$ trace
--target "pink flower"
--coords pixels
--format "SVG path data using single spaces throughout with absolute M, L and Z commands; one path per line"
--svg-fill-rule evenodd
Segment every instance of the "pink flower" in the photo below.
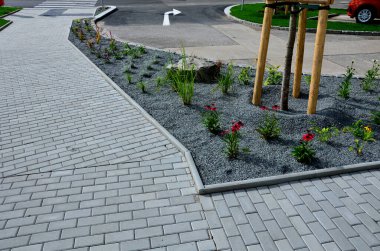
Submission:
M 234 123 L 232 127 L 231 128 L 232 132 L 236 132 L 240 130 L 244 125 L 241 121 L 237 121 L 239 122 Z
M 274 105 L 273 107 L 272 105 L 272 110 L 276 111 L 280 110 L 280 106 L 276 105 Z
M 225 130 L 223 131 L 222 131 L 218 134 L 221 136 L 223 136 L 229 133 L 229 130 Z
M 311 133 L 307 133 L 302 136 L 302 140 L 306 142 L 309 142 L 313 140 L 315 136 L 316 135 Z
M 206 105 L 204 108 L 207 110 L 212 111 L 216 111 L 217 109 L 215 106 L 215 104 L 211 104 L 211 107 L 210 105 Z
M 269 108 L 265 106 L 260 106 L 260 109 L 263 110 L 269 110 Z

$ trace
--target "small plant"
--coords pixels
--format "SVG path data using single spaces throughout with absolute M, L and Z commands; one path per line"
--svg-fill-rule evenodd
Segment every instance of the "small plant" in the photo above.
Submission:
M 167 69 L 166 79 L 170 84 L 173 90 L 176 91 L 182 100 L 184 105 L 190 105 L 192 98 L 194 94 L 194 85 L 196 73 L 194 69 L 194 65 L 189 66 L 186 59 L 187 58 L 184 47 L 182 50 L 182 66 L 175 69 Z
M 315 135 L 309 132 L 305 133 L 300 141 L 299 145 L 293 148 L 292 155 L 297 161 L 301 163 L 308 164 L 314 159 L 315 155 L 315 150 L 311 147 L 311 143 L 315 136 Z
M 369 92 L 367 91 L 372 91 L 375 89 L 376 85 L 376 79 L 380 77 L 380 67 L 379 63 L 375 60 L 374 61 L 372 68 L 367 71 L 365 76 L 361 83 L 361 86 L 364 91 Z
M 102 58 L 102 50 L 100 47 L 94 50 L 94 52 L 96 57 L 98 58 Z
M 354 62 L 352 62 L 351 66 L 347 66 L 346 71 L 346 72 L 344 75 L 344 79 L 340 85 L 339 87 L 338 94 L 341 97 L 345 99 L 347 99 L 350 97 L 351 85 L 351 80 L 355 72 L 355 70 L 353 67 Z
M 158 93 L 165 84 L 166 84 L 163 78 L 161 77 L 157 77 L 155 81 L 156 83 L 156 90 Z
M 373 122 L 374 123 L 378 125 L 380 125 L 380 111 L 373 111 L 371 112 L 372 114 L 371 118 Z
M 358 156 L 361 156 L 363 154 L 363 150 L 365 145 L 365 141 L 363 141 L 359 139 L 355 138 L 357 139 L 354 139 L 354 145 L 349 147 L 349 151 L 355 151 Z
M 89 20 L 86 20 L 85 18 L 84 22 L 84 26 L 86 27 L 84 27 L 86 31 L 90 31 L 91 30 L 91 26 Z
M 268 76 L 265 81 L 264 84 L 265 86 L 270 85 L 279 85 L 281 82 L 282 77 L 282 73 L 278 70 L 280 66 L 270 66 L 270 65 L 266 67 L 268 72 Z
M 244 125 L 241 121 L 235 122 L 233 120 L 233 124 L 231 128 L 231 131 L 229 130 L 224 131 L 222 135 L 225 137 L 223 139 L 226 145 L 225 150 L 226 156 L 230 159 L 236 159 L 238 156 L 240 151 L 239 146 L 239 139 L 240 135 L 239 131 Z
M 125 74 L 125 78 L 126 78 L 128 84 L 132 84 L 132 77 L 131 72 L 130 74 L 129 72 Z
M 138 49 L 137 50 L 140 55 L 146 54 L 146 50 L 144 46 L 140 46 L 136 48 Z
M 143 93 L 147 93 L 147 91 L 146 84 L 142 81 L 140 81 L 137 85 L 137 86 L 141 91 Z
M 82 43 L 85 39 L 85 34 L 84 33 L 80 28 L 77 33 L 78 40 L 79 39 Z
M 249 85 L 250 78 L 249 73 L 250 67 L 245 67 L 244 69 L 243 67 L 238 76 L 239 83 L 243 84 L 244 85 Z
M 116 60 L 120 60 L 124 58 L 123 54 L 118 52 L 114 52 L 114 56 Z
M 88 39 L 86 43 L 87 47 L 91 50 L 95 49 L 94 48 L 94 40 L 92 39 Z
M 218 134 L 220 131 L 220 116 L 215 105 L 215 104 L 204 106 L 205 110 L 202 114 L 202 122 L 205 127 L 213 134 Z
M 264 109 L 267 107 L 261 107 L 261 109 L 265 111 L 265 117 L 264 119 L 256 130 L 261 136 L 263 139 L 268 140 L 278 138 L 281 132 L 278 119 L 275 114 L 268 111 L 270 109 Z M 276 107 L 278 106 L 273 106 Z
M 109 49 L 105 48 L 103 51 L 103 56 L 104 62 L 108 64 L 109 63 L 111 63 L 111 51 L 110 53 Z
M 96 31 L 95 40 L 97 44 L 99 44 L 101 40 L 101 35 L 102 29 L 96 25 Z
M 219 89 L 220 89 L 223 94 L 228 94 L 232 87 L 234 80 L 234 76 L 233 65 L 231 64 L 229 64 L 225 73 L 224 74 L 220 74 L 217 85 L 214 90 Z
M 118 50 L 117 46 L 116 41 L 113 37 L 111 32 L 109 32 L 110 36 L 109 50 L 113 53 L 115 54 Z
M 311 81 L 311 75 L 304 75 L 304 80 L 307 85 L 310 85 Z
M 75 34 L 77 34 L 79 29 L 80 28 L 76 26 L 72 26 L 71 29 L 71 31 Z
M 367 126 L 365 126 L 362 120 L 359 120 L 355 122 L 350 126 L 345 128 L 344 129 L 345 132 L 349 132 L 356 138 L 360 139 L 364 141 L 375 141 L 374 137 L 374 133 L 371 127 Z
M 316 126 L 314 126 L 310 129 L 316 134 L 318 141 L 325 143 L 331 140 L 331 138 L 335 137 L 339 135 L 339 129 L 335 127 L 323 127 L 323 128 Z

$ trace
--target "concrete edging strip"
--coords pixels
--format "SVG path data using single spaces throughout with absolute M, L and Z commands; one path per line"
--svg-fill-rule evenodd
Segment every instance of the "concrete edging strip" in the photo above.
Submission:
M 115 6 L 105 6 L 109 8 L 105 11 L 104 11 L 93 17 L 94 22 L 97 23 L 95 22 L 99 21 L 107 16 L 111 14 L 117 10 L 117 7 Z
M 111 79 L 100 69 L 69 40 L 70 45 L 92 65 L 108 83 L 145 117 L 149 121 L 174 145 L 182 152 L 187 160 L 191 174 L 193 178 L 196 191 L 200 194 L 204 194 L 241 189 L 272 185 L 294 181 L 328 176 L 348 173 L 374 169 L 380 169 L 380 161 L 369 162 L 350 165 L 346 165 L 341 167 L 335 167 L 323 169 L 307 171 L 299 173 L 293 173 L 281 175 L 231 182 L 208 185 L 204 185 L 197 169 L 190 151 L 184 146 L 161 125 L 135 101 L 127 94 Z
M 199 191 L 200 194 L 205 194 L 225 191 L 239 189 L 250 188 L 262 186 L 266 186 L 300 180 L 309 179 L 328 176 L 348 173 L 367 170 L 376 169 L 380 169 L 380 161 L 375 161 L 373 162 L 361 163 L 339 167 L 335 167 L 317 170 L 306 171 L 299 173 L 293 173 L 281 175 L 260 178 L 250 179 L 242 181 L 239 181 L 224 183 L 210 185 L 206 185 L 205 188 Z
M 328 34 L 333 34 L 352 35 L 373 36 L 380 36 L 380 32 L 374 31 L 359 31 L 339 30 L 329 30 L 329 29 L 325 31 Z M 232 5 L 225 8 L 224 11 L 225 15 L 230 19 L 238 22 L 244 24 L 255 27 L 262 27 L 262 24 L 256 23 L 249 21 L 243 20 L 234 16 L 231 15 L 231 8 L 236 7 L 234 6 L 239 6 L 239 4 L 237 5 Z M 272 26 L 273 29 L 282 30 L 289 30 L 289 27 Z M 313 28 L 308 28 L 307 27 L 306 32 L 315 33 L 317 29 Z
M 189 150 L 184 146 L 161 125 L 148 113 L 135 101 L 127 94 L 111 79 L 100 69 L 69 40 L 70 45 L 84 57 L 100 74 L 117 92 L 133 106 L 149 121 L 166 137 L 167 137 L 169 141 L 179 149 L 185 157 L 189 165 L 189 168 L 194 181 L 197 192 L 200 193 L 204 188 L 204 186 Z

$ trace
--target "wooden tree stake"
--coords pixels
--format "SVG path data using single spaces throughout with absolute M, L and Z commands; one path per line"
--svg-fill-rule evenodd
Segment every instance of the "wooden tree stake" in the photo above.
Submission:
M 328 9 L 323 9 L 319 10 L 317 32 L 315 42 L 315 46 L 313 60 L 312 72 L 311 79 L 309 96 L 307 114 L 315 114 L 316 112 L 317 101 L 318 97 L 319 87 L 323 57 L 325 41 L 326 32 L 328 16 Z
M 273 13 L 273 9 L 269 7 L 266 7 L 264 13 L 264 14 L 261 37 L 258 57 L 256 73 L 252 103 L 255 105 L 260 105 L 261 101 L 262 87 L 263 80 L 267 55 L 269 40 Z M 268 4 L 273 3 L 270 1 L 265 2 Z
M 306 32 L 307 14 L 307 10 L 306 8 L 301 11 L 299 15 L 298 28 L 297 42 L 296 61 L 295 70 L 294 74 L 293 93 L 293 97 L 295 98 L 299 98 L 300 94 L 301 79 L 302 75 L 303 61 L 304 56 L 305 36 Z

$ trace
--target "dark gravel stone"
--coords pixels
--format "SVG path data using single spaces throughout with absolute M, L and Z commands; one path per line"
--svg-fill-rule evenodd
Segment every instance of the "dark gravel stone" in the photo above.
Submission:
M 236 79 L 233 92 L 228 95 L 223 95 L 218 91 L 213 91 L 215 84 L 208 84 L 196 83 L 194 97 L 191 106 L 184 106 L 176 93 L 168 86 L 164 86 L 157 91 L 155 80 L 158 76 L 163 77 L 165 73 L 165 64 L 171 61 L 175 62 L 180 59 L 180 55 L 148 49 L 142 57 L 134 59 L 126 57 L 120 60 L 113 59 L 108 64 L 91 52 L 84 42 L 79 41 L 72 32 L 68 38 L 76 46 L 93 62 L 186 147 L 190 150 L 202 179 L 205 184 L 211 184 L 291 173 L 339 166 L 357 163 L 376 161 L 380 159 L 379 142 L 379 126 L 371 125 L 375 133 L 376 141 L 367 143 L 361 157 L 348 150 L 349 146 L 353 145 L 354 137 L 347 133 L 342 133 L 328 144 L 314 141 L 313 146 L 316 151 L 316 159 L 309 165 L 300 164 L 291 155 L 292 148 L 297 145 L 303 133 L 315 123 L 320 126 L 336 126 L 340 128 L 350 125 L 360 118 L 370 125 L 370 111 L 379 109 L 379 87 L 376 91 L 368 93 L 361 90 L 360 85 L 360 80 L 353 78 L 351 98 L 344 100 L 337 96 L 338 85 L 342 82 L 342 78 L 336 77 L 321 77 L 320 92 L 316 115 L 306 115 L 308 92 L 308 86 L 303 82 L 300 99 L 289 98 L 289 111 L 280 111 L 276 113 L 281 125 L 281 135 L 279 139 L 265 142 L 255 130 L 264 116 L 264 111 L 251 104 L 252 86 L 239 85 Z M 247 147 L 252 151 L 240 155 L 237 160 L 228 160 L 223 152 L 224 144 L 221 137 L 210 134 L 201 123 L 201 114 L 204 106 L 215 103 L 221 114 L 223 127 L 227 128 L 231 126 L 231 120 L 241 120 L 245 125 L 242 130 L 241 147 Z M 266 86 L 263 92 L 263 105 L 270 107 L 279 103 L 281 86 Z M 125 67 L 132 64 L 136 67 L 130 70 L 133 80 L 133 84 L 128 84 L 124 75 Z M 148 94 L 142 94 L 136 83 L 140 81 L 145 81 Z M 109 40 L 103 38 L 100 45 L 101 49 L 108 48 Z M 95 37 L 95 31 L 85 31 L 87 39 Z M 119 51 L 123 48 L 124 44 L 118 42 Z M 240 72 L 240 67 L 235 67 L 236 75 Z M 255 73 L 251 71 L 252 83 Z M 147 70 L 148 65 L 152 66 L 153 70 Z M 227 68 L 223 65 L 222 71 Z

